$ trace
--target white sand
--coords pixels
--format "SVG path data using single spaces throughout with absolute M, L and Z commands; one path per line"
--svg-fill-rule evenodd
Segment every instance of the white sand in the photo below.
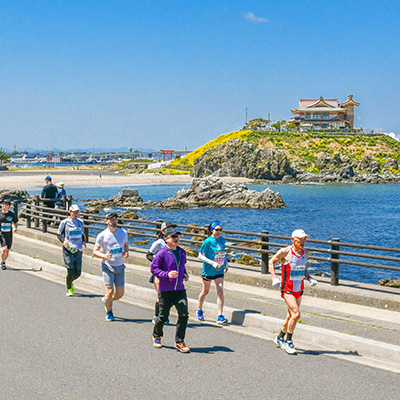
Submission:
M 12 189 L 36 186 L 44 186 L 44 179 L 49 173 L 53 183 L 64 182 L 66 188 L 70 185 L 95 186 L 96 185 L 119 185 L 160 184 L 191 183 L 193 178 L 188 175 L 166 175 L 149 173 L 125 175 L 112 170 L 81 170 L 77 171 L 61 170 L 53 170 L 51 171 L 41 170 L 35 171 L 1 171 L 0 178 L 0 189 Z M 251 182 L 251 179 L 241 178 L 223 178 L 224 181 L 232 183 L 242 183 Z

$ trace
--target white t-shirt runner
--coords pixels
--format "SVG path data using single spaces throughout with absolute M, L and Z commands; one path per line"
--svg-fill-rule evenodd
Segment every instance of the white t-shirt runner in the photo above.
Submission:
M 107 229 L 103 231 L 97 236 L 96 240 L 95 245 L 101 247 L 104 254 L 110 252 L 112 256 L 109 260 L 102 259 L 103 266 L 108 266 L 115 267 L 120 266 L 124 264 L 124 256 L 123 252 L 125 243 L 128 242 L 128 235 L 126 231 L 121 228 L 117 228 L 117 232 L 112 233 Z

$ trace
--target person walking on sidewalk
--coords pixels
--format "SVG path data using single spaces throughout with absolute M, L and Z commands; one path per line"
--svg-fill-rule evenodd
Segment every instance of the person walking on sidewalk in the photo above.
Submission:
M 161 230 L 157 236 L 157 240 L 152 244 L 149 250 L 146 255 L 146 258 L 151 262 L 153 261 L 154 257 L 162 248 L 166 246 L 166 243 L 164 239 L 164 233 L 166 228 L 171 227 L 176 227 L 173 223 L 166 221 L 161 224 Z M 157 299 L 155 305 L 155 314 L 153 318 L 153 322 L 154 324 L 159 312 L 158 290 L 159 284 L 159 280 L 153 273 L 148 282 L 153 283 L 157 294 Z M 167 325 L 169 321 L 167 319 L 166 323 Z
M 64 264 L 67 269 L 66 283 L 67 289 L 66 296 L 73 296 L 74 292 L 74 287 L 73 282 L 80 277 L 82 269 L 82 254 L 84 249 L 86 249 L 86 240 L 84 234 L 84 222 L 79 217 L 80 210 L 78 205 L 72 204 L 69 208 L 69 217 L 61 221 L 58 229 L 58 233 L 57 237 L 63 245 L 63 254 Z
M 16 232 L 18 227 L 18 219 L 15 213 L 10 210 L 11 203 L 9 199 L 5 199 L 1 201 L 0 224 L 0 242 L 2 250 L 1 254 L 2 258 L 1 266 L 2 270 L 7 270 L 6 261 L 9 255 L 10 250 L 12 246 L 13 238 L 13 231 Z M 14 228 L 11 226 L 14 222 Z
M 288 313 L 281 330 L 273 342 L 290 354 L 296 354 L 296 350 L 292 338 L 296 324 L 300 317 L 300 305 L 304 287 L 304 278 L 309 280 L 311 286 L 315 286 L 318 282 L 311 277 L 307 269 L 308 251 L 304 248 L 306 241 L 309 236 L 301 229 L 297 229 L 291 234 L 292 245 L 281 249 L 273 256 L 269 262 L 269 269 L 271 274 L 273 287 L 281 287 L 281 296 L 285 301 L 288 307 Z M 275 263 L 282 262 L 281 279 L 278 278 L 275 271 Z
M 93 252 L 93 255 L 102 259 L 102 272 L 106 288 L 106 293 L 102 300 L 105 304 L 106 314 L 106 321 L 115 321 L 112 308 L 114 301 L 120 299 L 124 295 L 125 279 L 125 271 L 124 258 L 129 257 L 128 233 L 123 229 L 118 227 L 118 214 L 115 212 L 111 212 L 106 215 L 107 228 L 97 236 Z
M 223 316 L 224 297 L 223 290 L 224 272 L 228 271 L 228 264 L 226 259 L 225 246 L 225 240 L 222 236 L 222 225 L 218 220 L 208 226 L 209 233 L 209 237 L 204 240 L 199 252 L 198 258 L 203 261 L 202 277 L 203 289 L 199 296 L 199 301 L 197 313 L 197 317 L 199 321 L 204 321 L 203 305 L 206 297 L 209 292 L 212 280 L 215 282 L 217 293 L 217 302 L 218 314 L 216 322 L 219 324 L 225 324 L 229 321 Z
M 164 325 L 169 316 L 170 310 L 173 304 L 177 308 L 178 316 L 175 337 L 175 348 L 182 353 L 186 353 L 190 352 L 190 348 L 186 346 L 184 342 L 188 319 L 188 305 L 186 292 L 183 281 L 190 279 L 185 267 L 186 261 L 186 254 L 185 250 L 178 246 L 180 232 L 177 232 L 174 227 L 169 227 L 164 231 L 164 236 L 166 244 L 156 255 L 151 265 L 151 271 L 159 280 L 158 296 L 159 298 L 159 313 L 155 322 L 153 333 L 153 346 L 157 348 L 162 348 L 161 339 Z

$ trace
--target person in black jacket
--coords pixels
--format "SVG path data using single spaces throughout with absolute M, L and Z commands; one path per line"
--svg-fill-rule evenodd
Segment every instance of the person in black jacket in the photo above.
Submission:
M 50 176 L 46 176 L 45 180 L 46 184 L 43 188 L 41 193 L 41 197 L 44 198 L 56 200 L 58 192 L 57 186 L 52 183 L 52 179 Z M 55 201 L 43 201 L 43 206 L 51 208 L 55 208 Z

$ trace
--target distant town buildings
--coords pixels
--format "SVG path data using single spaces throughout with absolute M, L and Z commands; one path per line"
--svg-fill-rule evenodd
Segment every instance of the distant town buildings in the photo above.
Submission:
M 310 129 L 332 128 L 341 129 L 354 129 L 354 124 L 355 106 L 361 105 L 353 99 L 353 95 L 349 93 L 347 101 L 343 103 L 339 103 L 338 99 L 324 99 L 322 96 L 318 99 L 300 99 L 298 108 L 291 109 L 291 112 L 297 116 L 290 118 L 289 122 L 295 124 L 297 128 L 305 130 Z

